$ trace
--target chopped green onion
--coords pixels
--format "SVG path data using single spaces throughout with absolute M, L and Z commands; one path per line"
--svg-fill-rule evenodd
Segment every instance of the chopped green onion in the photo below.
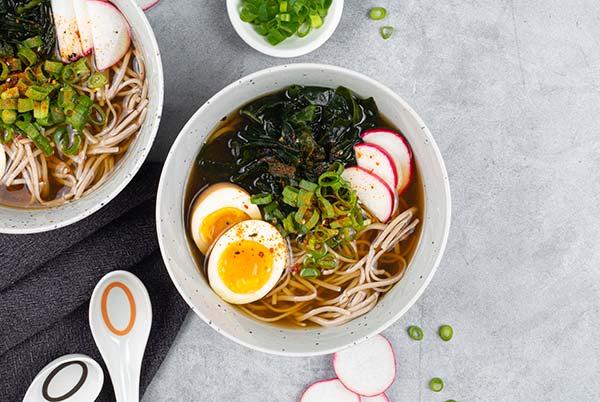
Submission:
M 290 186 L 286 186 L 284 189 L 282 194 L 284 203 L 296 208 L 297 204 L 298 194 L 298 190 Z
M 43 87 L 34 85 L 29 87 L 25 93 L 27 97 L 37 101 L 40 101 L 48 97 L 51 92 L 52 92 L 53 88 L 48 86 L 49 87 Z
M 307 190 L 305 191 L 315 192 L 318 187 L 318 184 L 305 180 L 301 180 L 299 184 L 299 187 L 302 189 Z
M 36 64 L 38 59 L 36 53 L 30 48 L 24 45 L 18 43 L 17 48 L 17 55 L 22 62 L 29 64 L 27 65 L 32 66 Z
M 16 9 L 17 14 L 22 14 L 36 7 L 41 4 L 44 0 L 32 0 L 22 5 L 17 6 Z
M 97 104 L 92 104 L 90 110 L 89 115 L 89 119 L 91 123 L 97 126 L 102 126 L 106 124 L 107 118 L 105 111 Z
M 456 400 L 446 400 L 448 401 L 444 401 L 447 402 L 456 402 Z
M 384 19 L 387 15 L 387 11 L 385 8 L 381 7 L 375 7 L 371 9 L 369 13 L 369 17 L 373 20 L 380 20 Z
M 5 60 L 11 72 L 17 71 L 21 71 L 22 69 L 22 65 L 21 60 L 15 57 L 11 57 L 6 59 Z
M 31 139 L 36 146 L 47 156 L 53 155 L 53 148 L 49 140 L 38 131 L 32 123 L 23 121 L 16 121 L 15 125 L 30 139 Z
M 291 17 L 290 14 L 286 13 L 281 13 L 283 14 L 278 14 L 278 19 L 281 21 L 287 22 L 291 21 Z
M 21 43 L 31 49 L 37 48 L 43 45 L 43 41 L 41 37 L 39 36 L 35 36 L 25 40 Z
M 88 87 L 92 89 L 99 89 L 105 86 L 108 82 L 107 76 L 103 73 L 99 72 L 96 72 L 92 74 L 88 80 Z
M 286 37 L 286 36 L 282 34 L 280 30 L 276 29 L 271 31 L 267 34 L 267 40 L 270 44 L 274 46 L 280 43 L 287 38 Z
M 320 15 L 318 14 L 310 14 L 309 19 L 310 17 L 310 23 L 312 28 L 318 28 L 322 26 L 323 22 L 323 21 Z
M 418 341 L 422 340 L 424 335 L 422 330 L 420 327 L 416 326 L 409 326 L 408 329 L 408 333 L 410 338 Z
M 22 98 L 18 99 L 17 107 L 17 111 L 20 113 L 24 113 L 30 111 L 32 111 L 34 107 L 34 103 L 33 99 L 27 98 Z
M 316 268 L 302 268 L 300 271 L 300 276 L 304 278 L 315 278 L 320 276 L 321 274 L 320 270 Z
M 439 327 L 439 331 L 438 332 L 441 339 L 447 342 L 451 340 L 453 336 L 453 328 L 449 325 L 443 325 Z
M 17 112 L 14 110 L 2 110 L 1 117 L 2 121 L 6 124 L 12 124 L 16 121 L 17 117 Z
M 6 90 L 0 94 L 0 99 L 14 99 L 19 98 L 20 92 L 19 94 L 19 90 L 17 87 L 13 87 Z
M 81 146 L 81 140 L 82 142 L 81 134 L 74 131 L 71 142 L 69 136 L 67 129 L 62 127 L 55 131 L 53 136 L 55 144 L 60 148 L 63 154 L 72 156 L 77 154 Z
M 56 75 L 60 74 L 63 68 L 63 64 L 60 62 L 48 60 L 47 59 L 44 63 L 44 69 L 48 72 L 54 75 Z
M 261 194 L 257 194 L 252 196 L 251 199 L 251 203 L 257 205 L 264 205 L 268 204 L 272 202 L 272 195 L 267 193 L 263 193 Z
M 288 11 L 288 2 L 286 1 L 281 1 L 279 5 L 279 11 L 283 13 Z
M 5 81 L 8 77 L 8 75 L 10 71 L 8 65 L 8 64 L 1 60 L 0 61 L 0 68 L 1 66 L 0 73 L 0 81 Z
M 77 97 L 77 94 L 73 87 L 67 85 L 60 90 L 58 95 L 57 102 L 58 106 L 62 108 L 66 108 L 74 104 Z
M 64 122 L 66 118 L 62 108 L 55 104 L 51 104 L 50 109 L 50 116 L 52 121 L 56 124 L 60 124 Z
M 429 385 L 431 390 L 435 392 L 439 392 L 443 390 L 444 386 L 444 383 L 442 379 L 437 377 L 431 379 Z
M 14 136 L 14 128 L 10 126 L 4 126 L 0 124 L 0 143 L 5 144 L 13 140 Z
M 48 98 L 38 102 L 34 102 L 33 115 L 35 119 L 47 119 L 49 114 L 49 110 L 50 102 Z
M 13 99 L 12 98 L 8 99 L 0 99 L 0 110 L 17 110 L 17 99 Z
M 306 22 L 303 22 L 298 29 L 297 34 L 298 37 L 302 38 L 308 35 L 310 32 L 312 28 L 310 24 Z
M 391 26 L 385 26 L 380 28 L 380 33 L 381 37 L 385 40 L 388 40 L 393 34 L 395 29 Z

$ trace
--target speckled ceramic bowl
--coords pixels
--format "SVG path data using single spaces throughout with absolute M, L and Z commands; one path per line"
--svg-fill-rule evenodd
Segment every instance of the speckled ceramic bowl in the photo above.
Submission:
M 134 0 L 111 0 L 121 11 L 129 22 L 133 39 L 137 47 L 142 50 L 145 62 L 149 86 L 149 99 L 148 112 L 141 131 L 108 179 L 102 186 L 79 200 L 54 208 L 32 209 L 17 209 L 0 206 L 0 233 L 24 234 L 48 231 L 72 224 L 94 213 L 113 199 L 130 181 L 137 172 L 146 158 L 154 141 L 158 128 L 161 116 L 163 104 L 164 85 L 162 64 L 159 49 L 152 29 L 142 10 Z
M 331 353 L 381 332 L 405 313 L 420 296 L 432 278 L 441 259 L 447 240 L 450 222 L 450 193 L 447 173 L 440 153 L 431 134 L 421 119 L 402 98 L 380 83 L 361 74 L 334 66 L 311 64 L 295 64 L 271 68 L 250 75 L 226 87 L 201 107 L 182 130 L 171 149 L 163 170 L 158 192 L 157 207 L 157 224 L 160 247 L 170 276 L 181 294 L 196 314 L 217 331 L 239 343 L 257 350 L 282 355 L 304 356 Z M 382 113 L 405 134 L 412 147 L 423 182 L 425 197 L 424 225 L 418 247 L 404 277 L 368 314 L 341 326 L 332 328 L 289 329 L 262 323 L 247 317 L 223 301 L 212 291 L 203 275 L 195 265 L 186 239 L 184 194 L 193 162 L 209 134 L 222 118 L 253 99 L 284 88 L 293 84 L 327 86 L 327 87 L 346 86 L 362 97 L 374 97 Z

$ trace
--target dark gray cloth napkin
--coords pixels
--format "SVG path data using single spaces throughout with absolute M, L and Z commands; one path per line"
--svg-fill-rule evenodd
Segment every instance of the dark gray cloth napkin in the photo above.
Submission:
M 108 373 L 93 340 L 88 323 L 88 303 L 95 285 L 105 274 L 118 269 L 130 271 L 139 277 L 148 289 L 153 307 L 153 323 L 143 363 L 141 385 L 143 392 L 158 369 L 178 331 L 188 310 L 169 278 L 158 248 L 155 223 L 155 198 L 160 169 L 159 165 L 147 164 L 119 196 L 105 207 L 90 217 L 68 227 L 36 235 L 0 235 L 0 402 L 21 401 L 31 381 L 44 366 L 62 355 L 76 353 L 89 355 L 102 365 L 105 371 L 105 384 L 98 402 L 115 401 Z

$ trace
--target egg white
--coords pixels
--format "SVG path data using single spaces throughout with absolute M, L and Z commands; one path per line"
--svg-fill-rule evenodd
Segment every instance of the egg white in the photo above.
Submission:
M 221 298 L 230 303 L 235 304 L 245 304 L 253 302 L 262 298 L 270 292 L 277 283 L 286 268 L 288 259 L 288 250 L 286 241 L 275 227 L 269 223 L 259 220 L 248 220 L 239 223 L 233 226 L 224 233 L 216 242 L 210 254 L 208 264 L 208 274 L 210 286 Z M 269 249 L 273 249 L 273 262 L 271 274 L 266 283 L 258 291 L 242 294 L 234 292 L 225 285 L 219 274 L 219 263 L 222 254 L 230 244 L 241 240 L 249 240 L 257 242 Z
M 261 219 L 261 213 L 257 205 L 252 204 L 250 195 L 243 188 L 231 183 L 220 183 L 209 186 L 195 201 L 192 207 L 192 213 L 190 223 L 190 227 L 193 239 L 199 250 L 205 255 L 211 245 L 206 242 L 201 235 L 201 227 L 206 217 L 212 213 L 224 208 L 235 208 L 247 214 L 252 219 Z

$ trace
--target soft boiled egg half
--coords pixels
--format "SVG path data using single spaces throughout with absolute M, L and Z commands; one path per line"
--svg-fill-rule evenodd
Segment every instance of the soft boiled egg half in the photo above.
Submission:
M 199 250 L 205 255 L 217 238 L 229 228 L 238 223 L 243 221 L 252 219 L 257 220 L 261 220 L 261 214 L 259 208 L 255 205 L 251 203 L 251 197 L 245 190 L 238 186 L 230 183 L 219 183 L 210 186 L 199 195 L 192 207 L 190 223 L 192 236 L 195 243 Z
M 233 226 L 224 233 L 215 243 L 210 254 L 207 268 L 210 285 L 215 292 L 224 300 L 233 304 L 244 304 L 253 302 L 266 296 L 277 283 L 282 275 L 287 265 L 288 255 L 287 243 L 277 229 L 269 223 L 259 220 L 245 220 Z

